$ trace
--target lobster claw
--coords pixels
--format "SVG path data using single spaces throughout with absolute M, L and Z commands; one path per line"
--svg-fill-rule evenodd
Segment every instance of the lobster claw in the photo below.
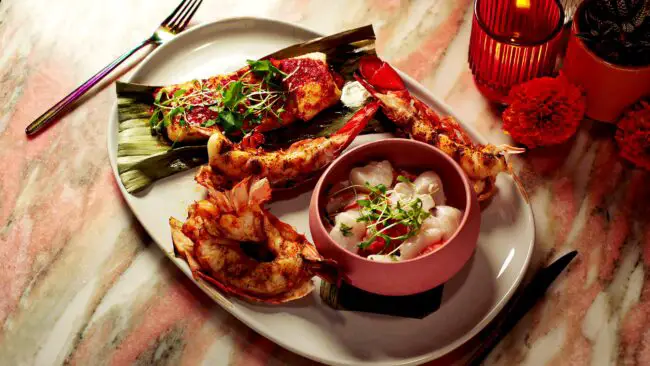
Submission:
M 380 92 L 404 90 L 405 86 L 403 81 L 399 75 L 388 63 L 373 55 L 363 56 L 359 62 L 359 72 L 365 81 Z

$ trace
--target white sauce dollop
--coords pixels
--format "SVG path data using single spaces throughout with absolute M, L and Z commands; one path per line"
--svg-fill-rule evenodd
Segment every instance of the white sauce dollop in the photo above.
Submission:
M 365 101 L 370 97 L 370 93 L 357 81 L 352 82 L 348 82 L 343 86 L 340 101 L 346 106 L 350 108 L 357 108 L 363 106 Z

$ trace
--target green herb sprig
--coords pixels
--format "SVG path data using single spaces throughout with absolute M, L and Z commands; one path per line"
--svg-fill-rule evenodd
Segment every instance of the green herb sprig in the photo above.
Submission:
M 339 227 L 339 229 L 344 237 L 348 237 L 352 235 L 351 229 L 352 229 L 351 227 L 343 223 L 341 223 Z
M 282 91 L 279 82 L 291 76 L 278 69 L 269 60 L 254 61 L 248 60 L 249 70 L 238 78 L 225 85 L 220 85 L 215 88 L 210 88 L 201 80 L 193 80 L 192 90 L 188 93 L 187 89 L 179 89 L 171 93 L 162 88 L 154 96 L 154 110 L 149 122 L 154 133 L 162 134 L 162 128 L 170 125 L 175 118 L 179 116 L 179 126 L 186 126 L 188 119 L 187 113 L 197 107 L 205 107 L 218 114 L 218 118 L 205 121 L 200 126 L 205 127 L 221 126 L 227 134 L 239 131 L 246 133 L 243 129 L 244 121 L 248 120 L 250 125 L 257 125 L 266 117 L 272 115 L 282 123 L 280 115 L 285 111 L 283 107 L 277 108 L 276 105 L 282 105 L 286 100 L 286 92 Z M 247 78 L 251 72 L 261 81 L 252 82 Z
M 420 198 L 415 198 L 408 202 L 402 203 L 398 201 L 394 206 L 389 199 L 389 192 L 384 184 L 373 186 L 366 182 L 365 187 L 370 192 L 367 199 L 356 200 L 360 207 L 360 216 L 356 221 L 368 223 L 367 229 L 370 234 L 365 241 L 358 244 L 359 249 L 365 249 L 369 246 L 379 237 L 385 240 L 385 246 L 380 253 L 388 247 L 392 241 L 404 241 L 418 233 L 423 223 L 431 214 L 427 211 L 423 209 L 423 204 Z M 398 225 L 402 225 L 406 226 L 408 230 L 405 234 L 397 236 L 389 236 L 386 232 L 391 228 Z M 408 178 L 400 175 L 398 181 L 412 184 Z

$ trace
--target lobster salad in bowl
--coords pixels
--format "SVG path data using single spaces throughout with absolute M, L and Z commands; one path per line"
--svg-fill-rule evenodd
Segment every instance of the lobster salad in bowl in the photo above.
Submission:
M 434 251 L 443 246 L 459 228 L 464 214 L 460 209 L 448 205 L 442 181 L 439 175 L 433 170 L 426 170 L 418 173 L 397 168 L 387 160 L 376 160 L 362 166 L 351 169 L 347 180 L 332 189 L 327 201 L 326 208 L 328 219 L 332 226 L 329 232 L 330 237 L 340 246 L 369 260 L 383 262 L 398 262 L 415 258 Z

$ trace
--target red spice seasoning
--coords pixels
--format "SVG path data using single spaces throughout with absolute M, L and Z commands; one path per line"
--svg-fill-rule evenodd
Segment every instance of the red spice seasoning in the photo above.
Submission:
M 616 134 L 616 140 L 620 149 L 620 155 L 627 160 L 639 167 L 650 171 L 650 100 L 642 100 L 631 108 L 621 119 L 618 123 L 618 130 Z
M 575 134 L 580 123 L 584 116 L 585 106 L 584 96 L 579 88 L 569 83 L 565 77 L 561 76 L 556 78 L 548 77 L 537 78 L 521 84 L 512 88 L 508 97 L 509 105 L 502 115 L 503 123 L 503 129 L 517 142 L 531 148 L 559 144 L 565 142 Z

